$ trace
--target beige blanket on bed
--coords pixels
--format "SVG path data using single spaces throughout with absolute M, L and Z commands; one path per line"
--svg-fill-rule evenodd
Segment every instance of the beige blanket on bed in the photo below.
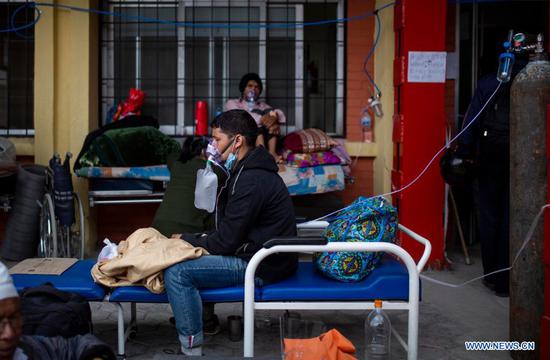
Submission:
M 121 241 L 118 246 L 118 256 L 112 259 L 95 264 L 90 272 L 95 282 L 109 287 L 116 287 L 132 285 L 143 285 L 152 292 L 158 294 L 164 292 L 163 270 L 178 262 L 197 258 L 208 253 L 205 249 L 195 247 L 183 240 L 179 239 L 167 238 L 153 228 L 143 228 L 132 233 L 125 241 Z

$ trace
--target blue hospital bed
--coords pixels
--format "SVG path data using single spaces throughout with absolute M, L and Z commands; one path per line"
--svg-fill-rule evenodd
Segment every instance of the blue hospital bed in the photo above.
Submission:
M 244 302 L 244 357 L 254 357 L 254 318 L 256 310 L 363 310 L 374 309 L 374 299 L 383 300 L 383 309 L 388 310 L 404 310 L 408 312 L 408 338 L 406 342 L 394 331 L 394 334 L 399 342 L 408 352 L 408 360 L 417 360 L 418 338 L 418 312 L 420 288 L 419 275 L 427 261 L 431 251 L 431 245 L 428 240 L 399 224 L 399 229 L 410 237 L 424 245 L 424 253 L 417 264 L 403 248 L 394 244 L 386 243 L 327 243 L 323 237 L 314 237 L 274 239 L 266 243 L 264 248 L 257 252 L 249 262 L 246 273 L 244 286 L 210 289 L 204 289 L 200 291 L 203 301 L 219 303 L 224 302 Z M 57 289 L 78 293 L 90 301 L 103 301 L 112 303 L 117 307 L 118 339 L 117 355 L 121 358 L 125 358 L 125 342 L 136 329 L 136 307 L 138 303 L 168 303 L 166 294 L 154 294 L 141 286 L 131 286 L 108 289 L 94 283 L 90 273 L 95 260 L 81 260 L 59 276 L 45 275 L 13 275 L 14 282 L 18 291 L 50 281 Z M 255 288 L 254 277 L 257 266 L 268 255 L 280 252 L 302 252 L 309 253 L 318 251 L 355 251 L 386 252 L 379 266 L 364 280 L 356 283 L 345 283 L 325 278 L 316 272 L 311 262 L 300 262 L 298 270 L 294 276 L 278 283 Z M 305 230 L 323 229 L 327 222 L 309 222 L 298 225 L 299 229 Z M 127 326 L 124 320 L 124 303 L 130 303 L 131 318 Z

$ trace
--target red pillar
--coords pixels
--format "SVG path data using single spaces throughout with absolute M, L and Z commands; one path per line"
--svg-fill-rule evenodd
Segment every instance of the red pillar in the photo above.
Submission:
M 547 341 L 543 341 L 550 339 L 550 211 L 545 211 L 544 216 L 544 237 L 543 252 L 544 274 L 544 304 L 543 315 L 541 320 L 540 345 L 540 359 L 550 359 L 550 343 Z M 547 144 L 550 144 L 550 104 L 547 108 Z M 547 146 L 547 157 L 549 160 L 549 171 L 550 169 L 550 146 Z M 550 203 L 550 193 L 549 191 L 547 203 Z M 547 177 L 548 184 L 550 187 L 550 176 Z
M 394 187 L 399 188 L 411 182 L 420 172 L 436 152 L 444 145 L 445 131 L 445 83 L 410 82 L 407 75 L 409 51 L 432 52 L 445 51 L 446 20 L 447 0 L 396 0 L 394 25 L 396 46 L 396 57 L 394 63 L 395 106 L 394 113 L 394 155 L 392 181 Z M 430 262 L 436 266 L 443 262 L 443 210 L 444 184 L 439 174 L 439 169 L 437 161 L 428 170 L 419 181 L 405 191 L 394 196 L 394 204 L 399 208 L 399 221 L 430 240 L 433 246 Z M 422 247 L 409 238 L 402 238 L 404 246 L 417 260 L 420 256 Z

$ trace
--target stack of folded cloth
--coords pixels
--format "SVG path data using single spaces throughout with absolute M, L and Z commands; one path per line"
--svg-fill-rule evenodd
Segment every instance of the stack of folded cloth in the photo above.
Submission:
M 310 128 L 294 132 L 287 135 L 284 139 L 284 150 L 283 157 L 286 161 L 287 166 L 302 168 L 326 165 L 349 165 L 351 161 L 349 156 L 342 144 L 335 140 L 319 129 Z
M 342 144 L 328 136 L 323 131 L 316 129 L 305 129 L 288 134 L 283 140 L 284 146 L 283 157 L 286 165 L 280 167 L 279 174 L 283 179 L 291 195 L 299 195 L 314 194 L 341 190 L 345 189 L 345 179 L 349 169 L 350 159 Z

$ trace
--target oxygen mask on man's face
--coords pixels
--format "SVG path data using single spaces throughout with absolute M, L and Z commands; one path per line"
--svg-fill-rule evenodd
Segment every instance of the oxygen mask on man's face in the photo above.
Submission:
M 221 166 L 223 162 L 222 155 L 215 144 L 213 140 L 210 140 L 207 146 L 206 151 L 206 155 L 208 159 L 209 160 Z

